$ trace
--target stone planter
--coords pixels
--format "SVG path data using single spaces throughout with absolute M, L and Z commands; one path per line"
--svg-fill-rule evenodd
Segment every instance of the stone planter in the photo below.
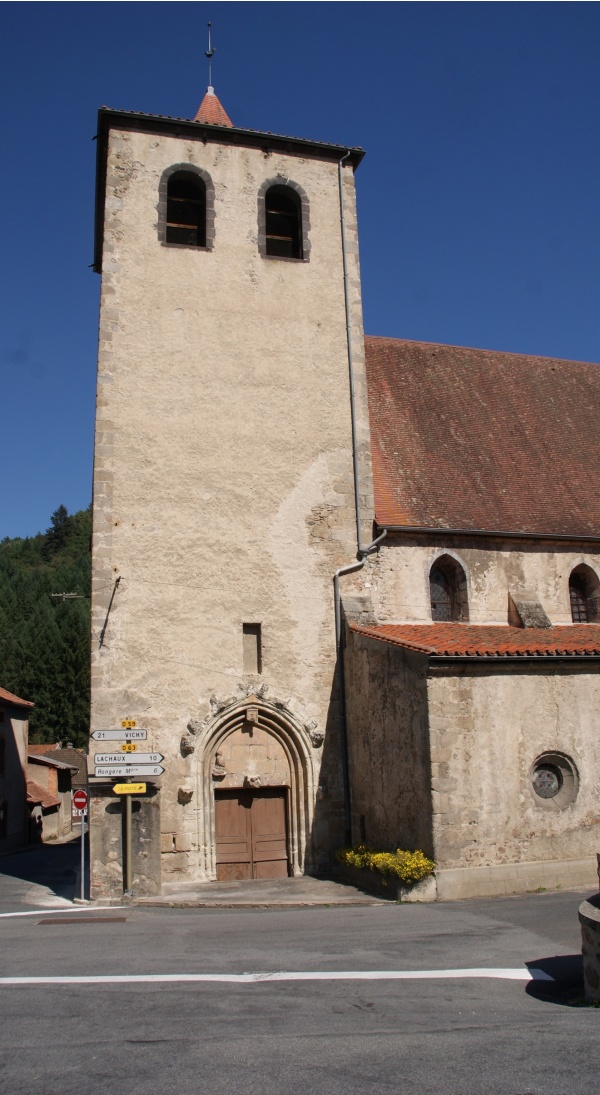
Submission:
M 582 902 L 579 908 L 579 918 L 582 935 L 582 948 L 585 1000 L 591 1003 L 600 1001 L 600 894 L 594 894 L 593 896 Z
M 407 903 L 421 903 L 437 901 L 437 887 L 434 873 L 416 884 L 407 884 L 394 875 L 383 875 L 379 872 L 343 864 L 338 867 L 339 875 L 342 879 L 359 888 L 391 901 Z

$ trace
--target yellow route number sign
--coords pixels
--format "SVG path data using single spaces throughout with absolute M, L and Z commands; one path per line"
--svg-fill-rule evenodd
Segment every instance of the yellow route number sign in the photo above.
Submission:
M 136 751 L 137 747 L 136 743 L 132 742 L 128 742 L 121 744 L 121 751 L 127 753 L 131 753 Z
M 122 783 L 118 784 L 114 784 L 112 789 L 115 794 L 144 794 L 146 791 L 146 783 Z
M 121 727 L 125 729 L 135 729 L 137 726 L 137 720 L 127 719 L 123 719 L 125 720 L 121 720 Z

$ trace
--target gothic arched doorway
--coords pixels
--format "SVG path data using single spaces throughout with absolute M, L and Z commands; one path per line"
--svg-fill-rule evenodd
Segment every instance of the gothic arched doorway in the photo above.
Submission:
M 312 867 L 311 829 L 314 798 L 314 780 L 310 748 L 301 729 L 273 705 L 251 698 L 227 711 L 207 730 L 200 752 L 201 820 L 206 878 L 266 878 L 302 875 Z

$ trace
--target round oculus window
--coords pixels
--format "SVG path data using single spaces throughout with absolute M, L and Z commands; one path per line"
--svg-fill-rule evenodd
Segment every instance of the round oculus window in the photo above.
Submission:
M 530 788 L 536 803 L 540 807 L 552 811 L 560 810 L 572 804 L 577 796 L 579 784 L 579 778 L 576 766 L 570 757 L 562 753 L 549 751 L 539 755 L 534 761 L 529 771 Z
M 550 764 L 539 764 L 534 771 L 532 781 L 534 790 L 541 798 L 548 799 L 554 798 L 560 791 L 563 785 L 563 777 L 559 768 Z

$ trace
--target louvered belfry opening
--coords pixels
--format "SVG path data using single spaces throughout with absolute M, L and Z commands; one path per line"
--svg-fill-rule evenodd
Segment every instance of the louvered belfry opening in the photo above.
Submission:
M 299 196 L 292 188 L 281 185 L 274 185 L 267 190 L 265 197 L 266 235 L 266 255 L 302 259 L 302 230 L 301 201 Z
M 569 580 L 569 588 L 572 622 L 577 623 L 597 622 L 600 617 L 600 582 L 594 570 L 585 564 L 581 564 L 572 571 Z
M 169 177 L 167 196 L 166 242 L 191 246 L 206 246 L 206 189 L 204 181 L 193 173 L 179 172 Z
M 451 557 L 446 555 L 437 560 L 430 572 L 430 592 L 432 620 L 439 622 L 453 621 L 458 622 L 469 622 L 467 582 L 466 574 L 458 562 Z

